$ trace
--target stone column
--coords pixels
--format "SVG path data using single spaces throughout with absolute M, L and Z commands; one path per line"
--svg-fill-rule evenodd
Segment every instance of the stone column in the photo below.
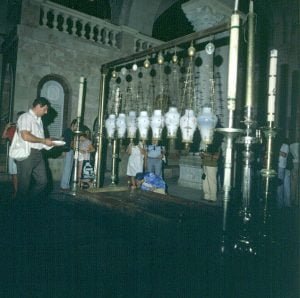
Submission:
M 186 156 L 181 156 L 179 162 L 180 170 L 180 174 L 178 182 L 178 185 L 195 189 L 202 190 L 202 181 L 201 177 L 203 172 L 201 167 L 202 165 L 202 161 L 200 156 L 198 155 L 196 156 L 190 155 Z M 200 198 L 200 193 L 199 196 Z
M 36 0 L 32 1 L 28 0 L 23 0 L 22 4 L 21 21 L 20 23 L 23 25 L 27 25 L 32 27 L 36 27 L 39 25 L 40 13 L 40 9 L 42 1 L 43 0 Z

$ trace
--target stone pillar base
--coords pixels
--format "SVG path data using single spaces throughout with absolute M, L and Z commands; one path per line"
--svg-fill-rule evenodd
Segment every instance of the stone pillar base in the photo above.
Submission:
M 202 166 L 202 161 L 200 156 L 182 156 L 180 159 L 179 163 L 180 171 L 180 177 L 179 175 L 178 185 L 195 189 L 202 190 L 202 171 L 201 164 Z

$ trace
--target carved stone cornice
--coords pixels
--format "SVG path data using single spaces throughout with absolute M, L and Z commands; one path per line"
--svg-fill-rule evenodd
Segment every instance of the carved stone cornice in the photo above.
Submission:
M 216 25 L 220 23 L 224 22 L 229 19 L 234 7 L 234 2 L 231 6 L 227 5 L 228 1 L 223 0 L 209 0 L 211 1 L 203 0 L 192 0 L 183 4 L 182 3 L 182 8 L 186 16 L 190 22 L 193 26 L 195 31 L 201 31 Z

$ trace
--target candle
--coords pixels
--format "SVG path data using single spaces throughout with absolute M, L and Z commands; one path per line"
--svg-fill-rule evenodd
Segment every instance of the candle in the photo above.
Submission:
M 239 0 L 235 0 L 234 11 L 237 11 L 238 9 Z
M 277 64 L 277 51 L 278 50 L 274 49 L 270 51 L 270 56 L 269 75 L 269 79 L 268 98 L 268 111 L 267 109 L 268 117 L 268 121 L 274 121 L 275 119 L 275 104 L 276 88 L 276 84 Z
M 80 78 L 79 93 L 78 106 L 77 113 L 77 117 L 81 117 L 82 112 L 83 98 L 84 81 L 85 79 L 82 75 Z
M 229 56 L 228 77 L 228 99 L 236 99 L 237 80 L 238 58 L 239 35 L 239 22 L 240 22 L 238 14 L 233 14 L 231 18 L 230 44 L 229 47 Z

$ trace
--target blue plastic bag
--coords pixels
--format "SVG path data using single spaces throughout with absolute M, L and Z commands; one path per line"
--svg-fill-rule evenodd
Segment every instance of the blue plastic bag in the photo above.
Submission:
M 156 175 L 153 173 L 145 173 L 144 175 L 143 182 L 141 185 L 141 189 L 147 191 L 153 191 L 157 189 L 161 189 L 161 190 L 165 191 L 166 187 L 166 183 L 164 181 L 161 176 Z

